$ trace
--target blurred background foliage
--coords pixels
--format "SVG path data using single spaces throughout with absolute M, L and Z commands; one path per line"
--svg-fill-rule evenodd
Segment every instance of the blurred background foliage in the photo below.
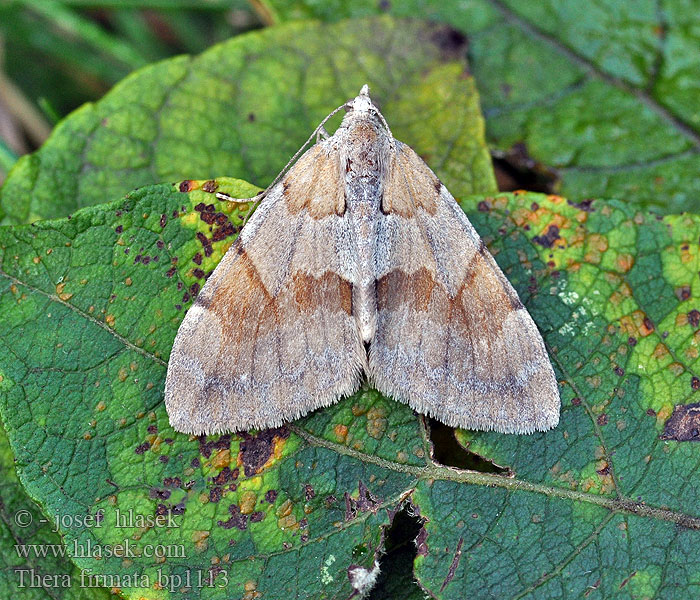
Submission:
M 131 72 L 149 63 L 178 54 L 197 54 L 214 44 L 246 31 L 268 25 L 264 8 L 245 0 L 206 0 L 202 1 L 170 0 L 137 1 L 123 0 L 101 1 L 74 0 L 61 2 L 50 0 L 0 0 L 0 185 L 18 157 L 36 149 L 43 143 L 56 123 L 83 103 L 99 99 L 115 84 Z

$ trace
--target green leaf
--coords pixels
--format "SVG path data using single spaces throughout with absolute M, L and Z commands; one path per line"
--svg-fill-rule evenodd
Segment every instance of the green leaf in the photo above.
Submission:
M 66 555 L 60 556 L 65 549 L 58 534 L 51 530 L 48 522 L 35 503 L 28 498 L 19 482 L 15 471 L 14 460 L 5 432 L 0 427 L 0 565 L 0 583 L 5 597 L 20 600 L 57 600 L 61 599 L 82 600 L 106 600 L 114 596 L 107 590 L 91 586 L 81 586 L 81 574 Z
M 228 175 L 240 177 L 262 186 L 268 185 L 326 114 L 353 96 L 368 82 L 397 138 L 415 147 L 458 196 L 496 190 L 489 155 L 483 144 L 483 124 L 472 77 L 465 76 L 466 66 L 445 43 L 445 28 L 411 21 L 395 21 L 385 17 L 337 24 L 295 23 L 238 36 L 195 57 L 180 56 L 145 67 L 125 79 L 100 101 L 83 106 L 60 123 L 40 150 L 19 160 L 0 191 L 0 209 L 5 211 L 5 223 L 19 223 L 66 215 L 78 208 L 121 196 L 139 186 L 157 182 Z
M 487 123 L 487 137 L 492 148 L 505 153 L 513 152 L 520 163 L 530 159 L 556 171 L 558 192 L 573 198 L 614 197 L 669 212 L 700 210 L 700 114 L 695 108 L 700 102 L 700 59 L 694 50 L 699 42 L 697 29 L 689 26 L 687 6 L 681 2 L 665 3 L 661 9 L 653 0 L 604 2 L 591 5 L 578 2 L 519 2 L 515 0 L 477 0 L 467 3 L 409 1 L 385 3 L 390 13 L 444 21 L 468 36 L 470 67 L 477 82 Z M 265 0 L 280 20 L 313 16 L 332 21 L 345 17 L 372 14 L 381 10 L 374 0 L 322 3 L 300 0 Z
M 216 588 L 192 586 L 193 598 L 265 597 L 340 598 L 352 594 L 350 573 L 370 572 L 381 553 L 383 529 L 406 500 L 426 523 L 418 536 L 414 576 L 430 596 L 443 599 L 491 596 L 547 597 L 595 591 L 600 596 L 688 598 L 700 569 L 695 550 L 699 537 L 698 492 L 692 481 L 700 450 L 697 445 L 658 439 L 675 404 L 691 401 L 698 385 L 698 244 L 700 219 L 692 216 L 648 217 L 619 202 L 570 204 L 559 197 L 529 194 L 468 198 L 463 205 L 542 330 L 562 386 L 562 419 L 555 431 L 528 436 L 459 432 L 460 444 L 508 469 L 503 475 L 454 469 L 433 462 L 423 421 L 403 406 L 369 389 L 280 430 L 196 439 L 170 430 L 162 399 L 167 356 L 180 321 L 191 298 L 232 240 L 248 207 L 217 202 L 211 189 L 243 197 L 257 189 L 236 180 L 223 180 L 185 183 L 186 194 L 164 185 L 141 188 L 122 201 L 79 211 L 71 218 L 0 230 L 0 339 L 9 351 L 0 356 L 0 406 L 24 486 L 48 514 L 79 516 L 102 514 L 102 527 L 62 528 L 66 543 L 104 547 L 127 543 L 141 556 L 73 559 L 96 574 L 132 575 L 139 583 L 121 586 L 127 597 L 177 597 L 186 575 L 213 574 Z M 118 510 L 122 515 L 173 518 L 152 527 L 117 527 Z M 158 544 L 170 554 L 161 560 L 145 554 Z M 165 587 L 154 592 L 159 572 Z

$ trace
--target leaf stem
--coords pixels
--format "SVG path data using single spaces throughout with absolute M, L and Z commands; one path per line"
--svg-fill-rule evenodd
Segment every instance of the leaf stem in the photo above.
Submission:
M 419 480 L 437 480 L 450 481 L 490 487 L 498 487 L 510 490 L 537 493 L 549 497 L 593 504 L 607 509 L 615 513 L 624 513 L 671 522 L 689 529 L 700 530 L 700 518 L 663 507 L 657 507 L 619 496 L 614 497 L 592 494 L 575 490 L 534 483 L 507 476 L 458 469 L 431 462 L 425 466 L 404 465 L 359 452 L 353 449 L 312 435 L 293 424 L 290 429 L 309 444 L 326 448 L 340 454 L 347 455 L 363 462 L 374 464 L 383 468 L 412 475 Z

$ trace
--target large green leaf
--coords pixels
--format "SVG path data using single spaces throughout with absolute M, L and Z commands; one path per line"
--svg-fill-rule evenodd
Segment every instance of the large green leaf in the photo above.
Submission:
M 466 3 L 419 0 L 379 3 L 373 0 L 322 3 L 305 0 L 265 0 L 279 20 L 312 16 L 329 20 L 376 13 L 384 8 L 393 14 L 445 21 L 468 36 L 470 65 L 478 85 L 487 122 L 487 136 L 494 149 L 504 152 L 514 149 L 514 159 L 521 164 L 533 160 L 557 171 L 558 191 L 573 198 L 614 197 L 671 212 L 700 209 L 700 114 L 696 108 L 700 102 L 700 40 L 692 5 L 681 1 L 658 3 L 652 0 L 607 0 L 595 3 L 575 2 L 499 0 L 476 0 Z
M 466 65 L 450 45 L 450 31 L 444 27 L 391 19 L 385 17 L 337 24 L 295 23 L 239 36 L 194 58 L 183 56 L 156 63 L 133 73 L 97 103 L 83 106 L 61 122 L 39 152 L 23 157 L 9 175 L 0 193 L 0 206 L 9 224 L 67 215 L 75 209 L 118 197 L 139 186 L 164 181 L 227 175 L 241 177 L 262 186 L 269 183 L 328 112 L 357 94 L 364 83 L 369 84 L 397 138 L 413 146 L 459 196 L 496 190 L 489 156 L 483 144 L 483 125 L 472 78 L 465 75 Z
M 80 572 L 71 561 L 59 535 L 52 530 L 50 522 L 26 495 L 15 473 L 14 458 L 4 431 L 0 427 L 0 584 L 4 598 L 12 598 L 16 600 L 106 600 L 113 596 L 105 589 L 90 585 L 81 576 Z
M 76 564 L 100 574 L 140 575 L 141 586 L 121 585 L 127 597 L 178 597 L 178 592 L 148 587 L 158 578 L 210 572 L 225 589 L 193 586 L 191 597 L 343 598 L 372 567 L 382 546 L 382 528 L 406 499 L 426 523 L 417 540 L 416 579 L 435 598 L 496 597 L 690 597 L 700 574 L 695 548 L 700 538 L 699 497 L 693 479 L 700 447 L 658 438 L 675 404 L 691 400 L 698 385 L 698 243 L 700 219 L 688 216 L 650 218 L 619 202 L 572 205 L 558 197 L 530 194 L 471 198 L 463 204 L 543 332 L 563 390 L 562 422 L 554 431 L 530 436 L 460 433 L 460 443 L 507 469 L 505 474 L 476 473 L 434 463 L 423 422 L 404 406 L 368 390 L 279 430 L 235 436 L 191 437 L 171 431 L 161 398 L 166 361 L 177 327 L 191 298 L 233 239 L 245 207 L 221 204 L 212 197 L 215 188 L 240 196 L 255 190 L 235 180 L 184 183 L 185 194 L 165 185 L 144 188 L 113 204 L 81 210 L 71 218 L 0 230 L 0 339 L 9 351 L 0 357 L 1 409 L 24 485 L 49 514 L 80 516 L 101 513 L 103 527 L 63 528 L 67 544 L 129 544 L 144 551 L 159 543 L 178 557 L 75 557 Z M 116 527 L 117 511 L 139 515 L 171 515 L 173 520 L 154 527 Z

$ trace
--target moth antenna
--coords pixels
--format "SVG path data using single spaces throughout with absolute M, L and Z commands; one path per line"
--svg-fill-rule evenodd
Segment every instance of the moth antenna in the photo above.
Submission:
M 325 117 L 295 154 L 291 158 L 282 170 L 268 187 L 260 194 L 264 195 L 286 174 L 288 170 L 302 153 L 315 136 L 319 135 L 320 131 L 325 131 L 324 124 L 347 105 L 345 103 L 335 109 Z
M 241 226 L 241 230 L 246 224 L 249 218 L 254 211 L 263 199 L 262 197 L 257 198 L 260 194 L 251 199 L 250 205 L 243 219 Z
M 326 136 L 330 137 L 324 126 L 326 122 L 341 110 L 345 108 L 348 103 L 345 103 L 335 109 L 325 117 L 295 154 L 292 157 L 285 166 L 270 184 L 262 191 L 252 198 L 234 198 L 224 193 L 216 193 L 216 197 L 222 200 L 234 202 L 248 202 L 252 200 L 254 204 L 259 203 L 287 172 L 292 165 L 316 135 L 317 141 L 321 137 Z M 243 223 L 247 222 L 248 215 Z
M 388 134 L 389 134 L 391 144 L 393 145 L 393 139 L 394 141 L 393 135 L 383 115 L 379 110 L 380 109 L 375 109 L 377 110 L 377 114 L 379 117 L 382 123 L 386 129 Z

